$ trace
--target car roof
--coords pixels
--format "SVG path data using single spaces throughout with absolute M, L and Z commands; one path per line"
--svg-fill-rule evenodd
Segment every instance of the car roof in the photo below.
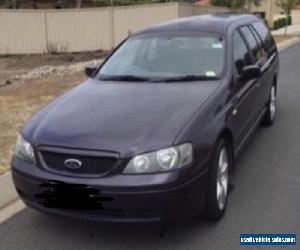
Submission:
M 242 23 L 249 22 L 260 19 L 257 16 L 250 14 L 224 13 L 219 14 L 194 16 L 176 19 L 171 21 L 168 21 L 152 27 L 146 29 L 140 32 L 136 33 L 136 35 L 152 33 L 158 32 L 187 31 L 197 31 L 217 33 L 225 34 L 227 29 L 231 24 L 236 23 Z

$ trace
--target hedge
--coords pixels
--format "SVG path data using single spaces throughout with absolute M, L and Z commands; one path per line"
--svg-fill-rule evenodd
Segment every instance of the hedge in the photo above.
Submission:
M 279 19 L 275 21 L 274 20 L 273 29 L 276 29 L 274 30 L 282 28 L 286 26 L 286 18 L 281 18 Z M 292 23 L 292 18 L 290 15 L 288 18 L 288 25 L 291 25 Z

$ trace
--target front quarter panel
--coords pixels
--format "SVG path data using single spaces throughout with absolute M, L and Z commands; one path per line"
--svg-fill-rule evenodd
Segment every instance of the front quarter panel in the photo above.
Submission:
M 179 144 L 185 141 L 191 141 L 193 145 L 194 149 L 194 158 L 198 166 L 206 166 L 209 164 L 199 164 L 204 161 L 208 161 L 213 151 L 215 144 L 223 129 L 227 127 L 227 119 L 228 115 L 231 111 L 231 107 L 229 103 L 230 91 L 227 83 L 221 83 L 217 90 L 213 94 L 198 110 L 190 120 L 186 124 L 179 134 L 173 144 Z

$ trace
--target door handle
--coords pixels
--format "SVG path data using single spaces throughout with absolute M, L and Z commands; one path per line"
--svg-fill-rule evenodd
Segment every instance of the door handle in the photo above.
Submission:
M 236 96 L 234 96 L 232 100 L 232 105 L 231 114 L 232 116 L 236 116 L 238 113 L 238 108 L 237 108 L 238 106 L 240 101 L 240 97 Z
M 236 107 L 234 107 L 234 109 L 232 111 L 232 115 L 235 116 L 237 115 L 238 111 Z

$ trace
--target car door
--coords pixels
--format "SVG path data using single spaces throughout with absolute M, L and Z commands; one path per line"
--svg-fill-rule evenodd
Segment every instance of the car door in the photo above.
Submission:
M 268 71 L 268 68 L 265 67 L 266 63 L 266 52 L 262 50 L 262 45 L 259 41 L 255 34 L 249 25 L 245 25 L 240 28 L 242 34 L 247 44 L 253 59 L 254 64 L 260 67 L 262 74 L 260 78 L 255 79 L 255 82 L 253 82 L 255 89 L 256 94 L 253 97 L 253 104 L 255 107 L 255 113 L 254 117 L 257 118 L 262 110 L 263 106 L 267 103 L 264 102 L 263 93 L 263 89 L 266 84 Z
M 248 133 L 252 126 L 256 118 L 258 109 L 257 104 L 257 86 L 256 88 L 257 79 L 252 79 L 248 80 L 243 78 L 243 67 L 255 64 L 254 60 L 248 44 L 242 34 L 240 29 L 238 29 L 233 32 L 233 75 L 233 96 L 232 100 L 233 108 L 232 115 L 230 121 L 233 132 L 235 136 L 236 145 L 240 145 Z
M 260 21 L 258 21 L 251 24 L 252 31 L 256 36 L 259 41 L 261 54 L 262 54 L 261 59 L 259 62 L 261 67 L 262 75 L 261 82 L 261 86 L 259 94 L 260 94 L 260 105 L 262 109 L 264 107 L 269 98 L 271 86 L 272 86 L 277 75 L 277 69 L 275 61 L 278 60 L 277 55 L 277 50 L 273 39 L 269 31 L 265 25 Z

